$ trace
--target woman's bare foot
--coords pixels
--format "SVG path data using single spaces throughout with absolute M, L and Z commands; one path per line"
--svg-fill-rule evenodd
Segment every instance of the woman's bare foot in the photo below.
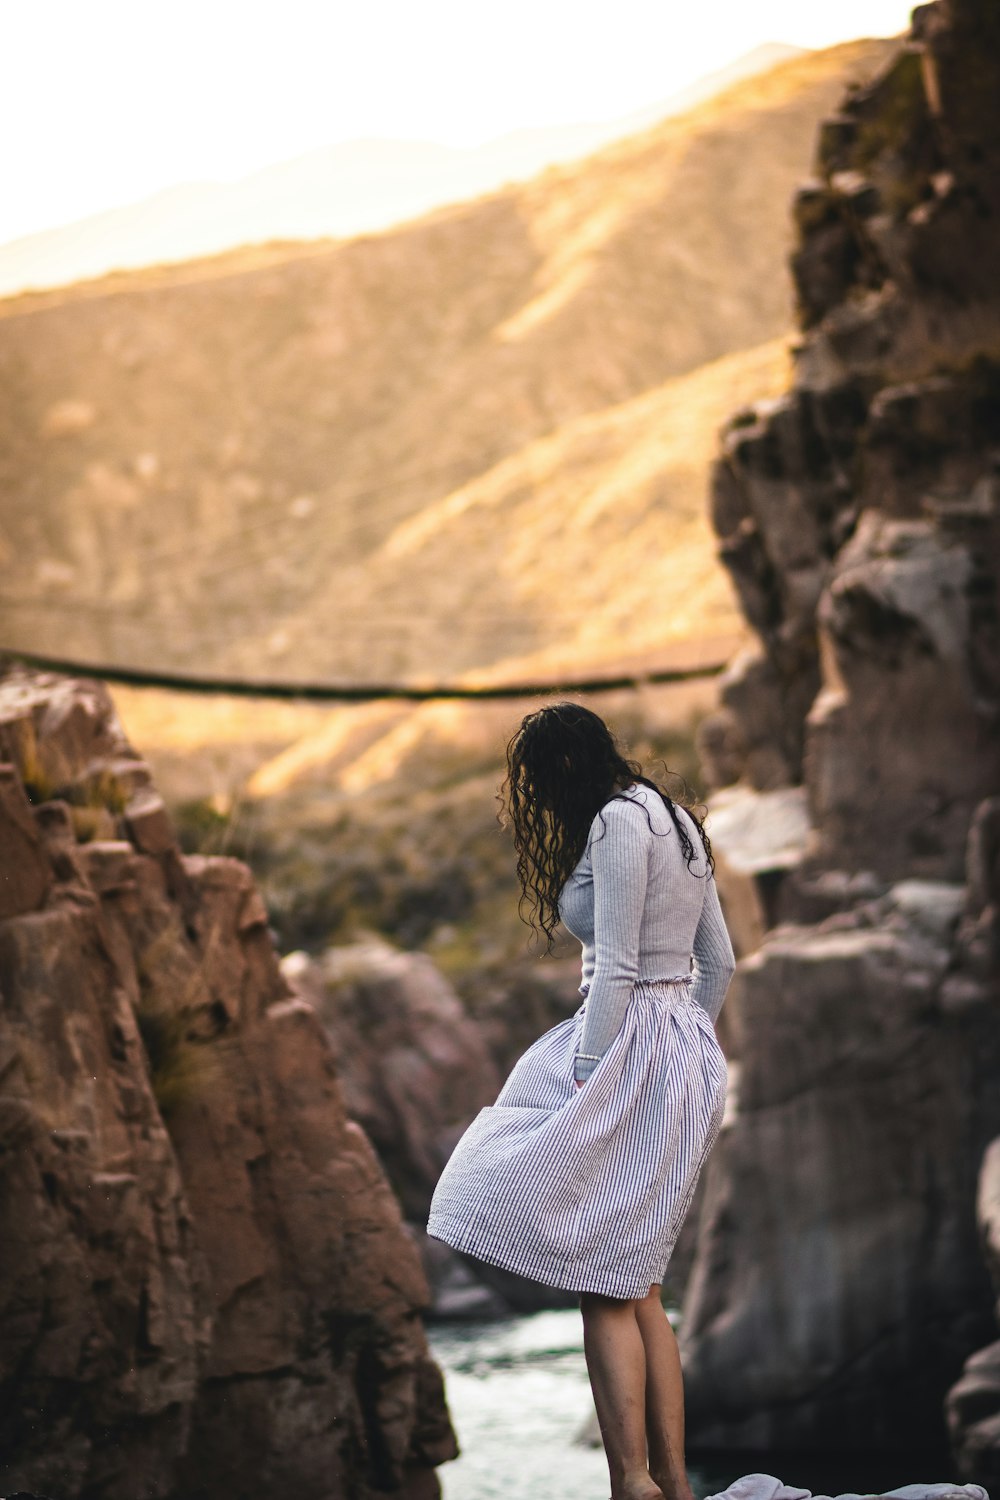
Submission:
M 612 1496 L 612 1500 L 664 1500 L 663 1493 L 647 1472 L 626 1480 L 618 1490 Z
M 694 1496 L 686 1477 L 681 1482 L 674 1476 L 657 1474 L 653 1474 L 654 1481 L 658 1486 L 658 1493 L 662 1495 L 665 1500 L 695 1500 Z

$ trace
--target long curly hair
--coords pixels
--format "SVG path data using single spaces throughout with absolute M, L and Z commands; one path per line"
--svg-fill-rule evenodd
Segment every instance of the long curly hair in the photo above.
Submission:
M 692 867 L 697 853 L 684 821 L 677 816 L 677 801 L 694 817 L 709 869 L 715 869 L 710 840 L 703 826 L 703 810 L 694 800 L 680 777 L 675 778 L 684 789 L 675 797 L 643 772 L 640 763 L 626 758 L 604 721 L 590 710 L 574 702 L 559 702 L 528 714 L 507 745 L 507 774 L 500 787 L 501 821 L 512 827 L 521 892 L 519 910 L 523 920 L 546 939 L 550 951 L 559 919 L 558 904 L 560 893 L 584 851 L 592 822 L 605 804 L 634 783 L 649 787 L 661 797 L 677 830 L 688 867 Z

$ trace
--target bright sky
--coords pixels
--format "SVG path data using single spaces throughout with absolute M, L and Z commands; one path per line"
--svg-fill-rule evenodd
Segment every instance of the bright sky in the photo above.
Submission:
M 571 0 L 309 0 L 5 0 L 0 27 L 4 63 L 0 105 L 0 138 L 5 142 L 0 241 L 138 199 L 176 182 L 236 177 L 319 146 L 363 136 L 421 139 L 469 147 L 513 129 L 616 118 L 660 100 L 768 40 L 817 48 L 862 35 L 892 35 L 907 27 L 910 5 L 899 0 Z

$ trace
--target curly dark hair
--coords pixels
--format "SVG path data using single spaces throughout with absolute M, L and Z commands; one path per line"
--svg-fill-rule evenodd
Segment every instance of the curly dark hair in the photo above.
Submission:
M 710 841 L 703 825 L 703 811 L 678 775 L 681 790 L 676 797 L 644 773 L 639 763 L 626 758 L 605 722 L 590 710 L 574 702 L 559 702 L 527 714 L 507 747 L 507 774 L 500 788 L 501 819 L 512 827 L 521 892 L 519 910 L 523 920 L 538 933 L 544 933 L 550 951 L 559 919 L 558 900 L 564 885 L 584 852 L 591 824 L 604 805 L 634 783 L 649 787 L 661 797 L 677 830 L 689 869 L 697 854 L 684 821 L 678 817 L 675 804 L 679 802 L 695 819 L 709 868 L 715 870 Z

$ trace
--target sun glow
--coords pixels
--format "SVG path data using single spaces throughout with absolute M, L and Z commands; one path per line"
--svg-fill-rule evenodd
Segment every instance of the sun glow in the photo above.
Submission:
M 367 0 L 282 0 L 176 0 L 169 7 L 160 0 L 53 1 L 44 5 L 24 1 L 6 8 L 0 32 L 5 58 L 0 125 L 8 147 L 0 222 L 0 242 L 147 196 L 180 182 L 235 178 L 332 142 L 369 137 L 431 141 L 467 148 L 520 128 L 614 119 L 662 99 L 769 40 L 816 48 L 859 35 L 891 35 L 906 26 L 909 7 L 901 0 L 850 0 L 805 6 L 798 0 L 726 0 L 711 6 L 665 4 L 660 0 L 621 0 L 614 10 L 567 0 L 510 0 L 502 9 L 454 0 Z

